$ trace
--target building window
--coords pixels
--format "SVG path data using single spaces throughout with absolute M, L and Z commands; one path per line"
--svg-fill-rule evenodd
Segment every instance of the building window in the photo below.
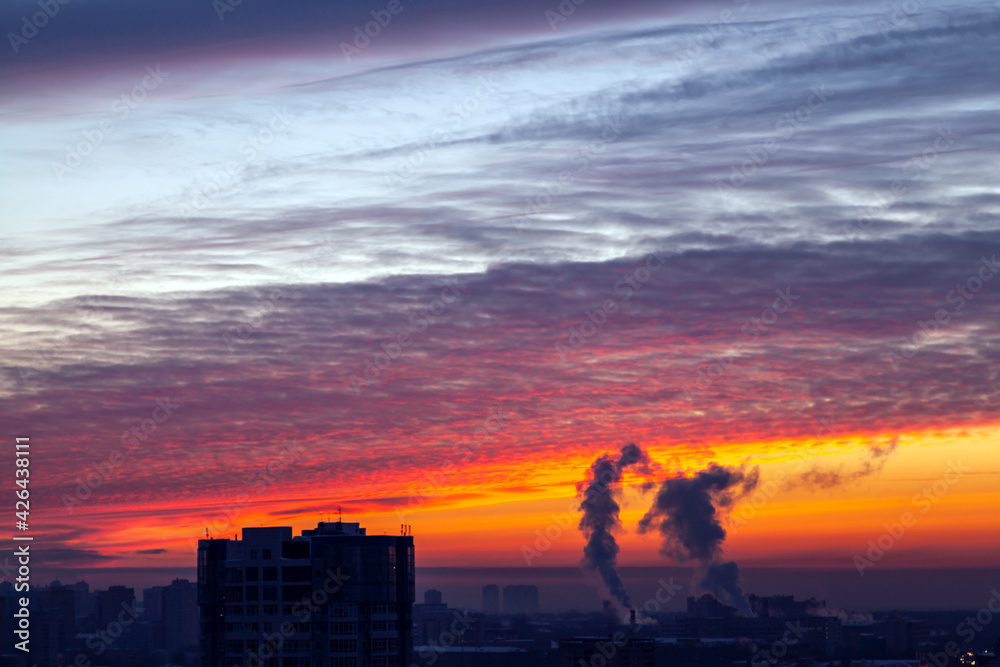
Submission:
M 357 654 L 357 645 L 356 640 L 348 640 L 339 639 L 330 641 L 330 653 L 344 653 Z
M 350 622 L 331 622 L 330 627 L 330 634 L 337 636 L 355 636 L 357 633 L 357 624 Z
M 272 553 L 270 549 L 263 549 L 263 559 L 266 560 L 270 560 L 272 557 Z
M 395 643 L 395 638 L 373 638 L 371 644 L 373 653 L 380 653 L 395 652 L 396 648 Z
M 259 581 L 259 568 L 255 566 L 246 568 L 245 572 L 246 582 L 255 582 Z
M 288 585 L 286 586 L 282 586 L 282 600 L 291 602 L 309 598 L 312 592 L 311 587 L 307 585 Z
M 258 558 L 258 550 L 254 549 L 250 549 L 250 559 L 253 560 L 257 560 Z
M 334 618 L 357 618 L 357 610 L 354 603 L 333 603 L 329 605 L 329 615 Z

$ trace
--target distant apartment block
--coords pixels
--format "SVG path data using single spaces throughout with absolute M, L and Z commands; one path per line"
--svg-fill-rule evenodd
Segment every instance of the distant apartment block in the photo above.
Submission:
M 533 615 L 538 613 L 539 609 L 539 599 L 537 586 L 531 585 L 510 585 L 503 588 L 503 612 L 506 614 L 522 614 Z

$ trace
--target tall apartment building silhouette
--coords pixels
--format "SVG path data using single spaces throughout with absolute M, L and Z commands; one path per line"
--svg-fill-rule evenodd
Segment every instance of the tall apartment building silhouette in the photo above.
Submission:
M 414 600 L 414 547 L 411 535 L 371 536 L 358 523 L 325 522 L 293 539 L 291 527 L 244 528 L 241 540 L 217 539 L 200 540 L 198 552 L 198 599 L 201 615 L 204 664 L 224 667 L 404 667 L 409 664 L 412 651 L 412 607 Z

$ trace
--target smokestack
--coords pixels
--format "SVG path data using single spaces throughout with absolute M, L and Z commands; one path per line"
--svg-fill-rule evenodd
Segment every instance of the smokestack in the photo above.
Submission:
M 620 483 L 624 469 L 632 464 L 639 464 L 641 470 L 649 471 L 651 463 L 647 455 L 635 444 L 628 444 L 623 447 L 617 460 L 608 455 L 602 455 L 591 466 L 589 480 L 577 486 L 583 498 L 580 507 L 583 513 L 579 526 L 587 542 L 584 548 L 584 557 L 581 563 L 586 570 L 598 573 L 613 603 L 622 609 L 631 609 L 629 597 L 617 571 L 617 556 L 620 550 L 614 536 L 614 531 L 620 528 L 619 512 L 620 508 L 615 498 L 620 493 Z
M 664 539 L 660 552 L 665 556 L 686 560 L 695 559 L 700 562 L 700 578 L 695 581 L 695 588 L 712 594 L 719 602 L 738 608 L 745 616 L 752 616 L 748 601 L 739 583 L 739 568 L 735 562 L 722 562 L 720 558 L 726 533 L 720 522 L 721 513 L 727 512 L 739 498 L 753 491 L 760 479 L 757 467 L 746 472 L 741 468 L 729 468 L 713 464 L 691 477 L 677 476 L 664 480 L 652 506 L 639 523 L 640 534 L 657 528 Z

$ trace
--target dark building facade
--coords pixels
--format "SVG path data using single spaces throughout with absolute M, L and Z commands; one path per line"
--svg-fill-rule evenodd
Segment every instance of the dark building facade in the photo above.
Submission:
M 503 610 L 505 614 L 519 614 L 534 615 L 539 613 L 539 598 L 537 586 L 531 585 L 510 585 L 503 588 Z
M 123 586 L 110 586 L 107 590 L 97 592 L 96 624 L 98 629 L 105 628 L 119 620 L 124 612 L 135 616 L 135 596 L 134 589 Z
M 58 582 L 54 582 L 48 588 L 40 590 L 38 594 L 38 612 L 35 620 L 38 631 L 33 640 L 31 658 L 41 664 L 59 665 L 60 657 L 68 647 L 72 646 L 76 632 L 76 598 L 74 590 L 63 586 Z
M 498 586 L 494 584 L 490 584 L 482 587 L 483 607 L 484 614 L 493 615 L 498 615 L 500 612 L 500 591 Z
M 199 635 L 197 586 L 186 579 L 175 579 L 170 585 L 163 588 L 161 595 L 161 610 L 163 647 L 170 651 L 180 650 L 197 646 Z
M 357 523 L 325 522 L 293 539 L 291 527 L 244 528 L 242 540 L 200 540 L 198 556 L 198 602 L 200 607 L 204 664 L 221 667 L 407 667 L 412 653 L 412 608 L 414 600 L 414 547 L 411 535 L 369 536 Z
M 573 667 L 603 665 L 610 667 L 654 667 L 655 653 L 655 642 L 653 638 L 643 637 L 618 632 L 606 637 L 578 637 L 559 640 L 559 667 Z

